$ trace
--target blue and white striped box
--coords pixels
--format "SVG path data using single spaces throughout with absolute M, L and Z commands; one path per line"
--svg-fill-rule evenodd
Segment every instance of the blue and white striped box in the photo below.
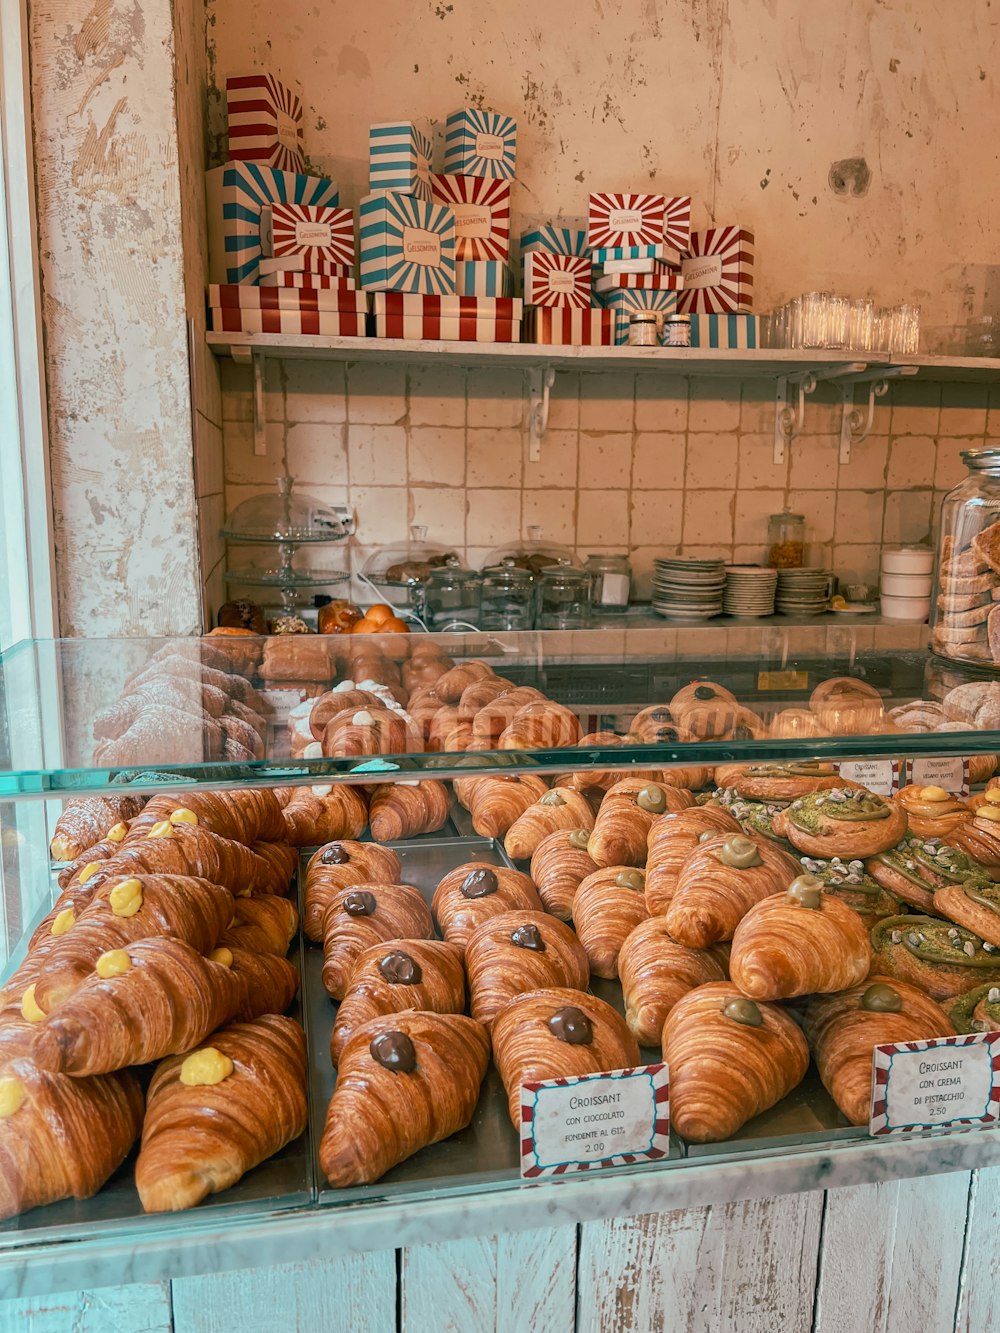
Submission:
M 394 193 L 409 195 L 429 203 L 432 199 L 430 174 L 431 142 L 427 135 L 413 122 L 397 122 L 373 125 L 369 133 L 369 188 L 371 194 Z
M 455 216 L 451 209 L 406 195 L 390 193 L 366 196 L 360 204 L 360 278 L 363 289 L 427 295 L 450 295 L 456 293 L 456 239 Z
M 275 203 L 336 207 L 339 202 L 338 186 L 332 180 L 282 171 L 258 163 L 234 161 L 206 173 L 207 217 L 209 248 L 209 278 L 212 283 L 255 284 L 259 279 L 259 267 L 262 256 L 261 210 Z
M 612 248 L 596 248 L 591 253 L 592 261 L 596 266 L 611 262 L 635 260 L 655 260 L 665 263 L 680 265 L 681 257 L 679 252 L 663 244 L 651 244 Z
M 515 179 L 517 129 L 516 121 L 509 116 L 473 107 L 464 107 L 448 115 L 445 132 L 444 173 L 508 180 Z
M 758 345 L 757 316 L 735 313 L 723 314 L 707 313 L 691 313 L 691 346 L 699 348 L 744 349 L 756 349 Z
M 470 297 L 512 297 L 514 292 L 513 274 L 509 265 L 501 261 L 492 260 L 488 261 L 458 261 L 457 266 L 457 295 Z
M 585 227 L 579 229 L 562 226 L 556 223 L 542 225 L 520 234 L 520 246 L 521 254 L 536 251 L 580 257 L 589 256 L 591 252 L 587 240 L 587 233 Z
M 616 329 L 616 345 L 627 344 L 629 325 L 632 313 L 638 310 L 659 312 L 664 315 L 676 313 L 678 295 L 677 291 L 638 289 L 622 289 L 601 300 L 602 307 L 616 311 L 617 316 Z

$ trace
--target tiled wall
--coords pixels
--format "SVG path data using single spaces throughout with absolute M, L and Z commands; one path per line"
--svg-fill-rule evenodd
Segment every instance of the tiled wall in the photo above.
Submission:
M 583 555 L 596 551 L 629 551 L 642 596 L 648 596 L 653 557 L 658 554 L 721 555 L 728 560 L 757 562 L 764 556 L 768 515 L 786 505 L 805 514 L 813 561 L 833 568 L 844 580 L 876 582 L 881 544 L 928 540 L 938 498 L 964 475 L 959 451 L 1000 440 L 1000 392 L 970 385 L 899 384 L 878 402 L 873 433 L 843 466 L 839 463 L 840 398 L 823 384 L 806 404 L 805 430 L 780 466 L 773 463 L 774 385 L 763 381 L 690 380 L 658 375 L 557 373 L 540 462 L 528 462 L 522 371 L 288 361 L 267 366 L 267 456 L 253 455 L 249 372 L 228 362 L 222 367 L 226 510 L 288 473 L 308 492 L 353 506 L 359 523 L 351 555 L 356 570 L 375 547 L 403 540 L 412 524 L 426 525 L 427 539 L 454 547 L 477 567 L 492 547 L 527 536 L 532 526 Z M 328 548 L 312 557 L 327 567 L 344 557 Z M 232 560 L 247 560 L 249 548 L 231 549 Z

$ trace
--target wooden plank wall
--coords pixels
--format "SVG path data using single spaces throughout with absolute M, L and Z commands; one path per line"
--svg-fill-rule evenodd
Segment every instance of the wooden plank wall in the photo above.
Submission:
M 1000 1327 L 1000 1168 L 596 1222 L 249 1271 L 0 1302 L 0 1333 L 271 1333 L 275 1330 L 333 1333 L 702 1333 L 980 1333 Z

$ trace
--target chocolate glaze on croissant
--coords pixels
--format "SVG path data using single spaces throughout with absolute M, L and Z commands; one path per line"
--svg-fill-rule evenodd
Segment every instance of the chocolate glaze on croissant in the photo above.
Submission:
M 618 958 L 618 967 L 626 1009 L 626 1023 L 641 1046 L 659 1046 L 666 1015 L 681 997 L 696 987 L 710 982 L 727 980 L 728 972 L 724 946 L 715 946 L 704 950 L 688 948 L 680 944 L 669 934 L 664 916 L 647 918 L 636 926 L 622 945 Z
M 496 916 L 477 928 L 468 940 L 465 959 L 473 1017 L 489 1027 L 503 1007 L 519 993 L 551 986 L 563 986 L 583 991 L 589 980 L 589 968 L 585 951 L 573 931 L 564 923 L 542 912 L 513 911 Z
M 704 948 L 721 940 L 731 939 L 739 922 L 754 903 L 772 894 L 785 891 L 800 872 L 799 863 L 764 837 L 747 838 L 741 835 L 719 834 L 698 845 L 690 854 L 680 871 L 676 888 L 665 913 L 669 932 L 681 943 L 693 948 Z
M 530 858 L 546 835 L 559 829 L 594 828 L 594 816 L 591 805 L 583 795 L 568 788 L 556 787 L 542 796 L 511 824 L 504 840 L 505 850 L 513 860 L 525 860 Z
M 475 832 L 483 837 L 502 838 L 518 818 L 548 790 L 544 779 L 531 774 L 455 778 L 454 785 L 456 799 L 469 811 Z
M 635 778 L 626 778 L 609 789 L 600 807 L 588 845 L 589 854 L 599 866 L 646 865 L 648 832 L 658 817 L 668 812 L 679 812 L 694 805 L 694 796 L 688 791 Z
M 323 938 L 323 919 L 330 901 L 356 884 L 376 882 L 397 883 L 401 873 L 399 857 L 394 851 L 375 844 L 339 839 L 317 850 L 307 863 L 304 900 L 303 929 L 308 939 L 319 943 Z
M 542 911 L 542 904 L 536 889 L 530 878 L 518 871 L 485 862 L 470 862 L 457 867 L 442 878 L 435 891 L 431 904 L 434 917 L 445 939 L 457 946 L 462 956 L 474 929 L 490 918 L 512 910 Z
M 345 995 L 355 963 L 365 949 L 391 939 L 434 939 L 434 926 L 430 910 L 419 890 L 404 884 L 385 884 L 370 882 L 357 884 L 331 900 L 324 916 L 324 952 L 323 983 L 329 994 L 339 1000 Z
M 574 830 L 557 830 L 541 840 L 531 858 L 530 873 L 546 910 L 564 921 L 571 918 L 575 893 L 581 882 L 599 868 L 586 850 L 589 837 L 589 831 L 583 828 Z
M 600 868 L 581 882 L 574 898 L 572 913 L 575 930 L 586 953 L 592 974 L 610 979 L 618 977 L 618 956 L 624 942 L 638 924 L 648 916 L 644 892 L 644 873 L 636 867 L 622 865 Z
M 450 795 L 444 783 L 433 780 L 422 780 L 414 782 L 387 783 L 376 786 L 372 794 L 370 806 L 371 836 L 378 843 L 397 841 L 440 830 L 447 822 L 450 806 Z
M 706 805 L 663 815 L 653 822 L 647 838 L 646 883 L 645 890 L 648 910 L 654 915 L 661 914 L 667 909 L 676 887 L 678 877 L 682 867 L 704 833 L 740 833 L 740 826 L 730 814 L 720 808 Z

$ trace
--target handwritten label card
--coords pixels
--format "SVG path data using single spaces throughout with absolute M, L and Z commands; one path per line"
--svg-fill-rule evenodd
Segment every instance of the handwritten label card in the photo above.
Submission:
M 521 1088 L 521 1176 L 527 1178 L 610 1167 L 663 1158 L 669 1151 L 669 1082 L 667 1066 L 663 1063 L 573 1078 L 524 1083 Z
M 905 1133 L 942 1126 L 995 1124 L 1000 1113 L 1000 1033 L 994 1032 L 878 1046 L 874 1048 L 872 1097 L 869 1130 L 872 1135 Z
M 965 796 L 969 791 L 968 761 L 960 757 L 925 757 L 908 760 L 908 779 L 910 784 L 921 786 L 937 786 L 954 795 Z
M 889 759 L 861 760 L 842 761 L 837 766 L 839 774 L 844 778 L 861 784 L 877 795 L 890 798 L 900 787 L 899 762 Z

